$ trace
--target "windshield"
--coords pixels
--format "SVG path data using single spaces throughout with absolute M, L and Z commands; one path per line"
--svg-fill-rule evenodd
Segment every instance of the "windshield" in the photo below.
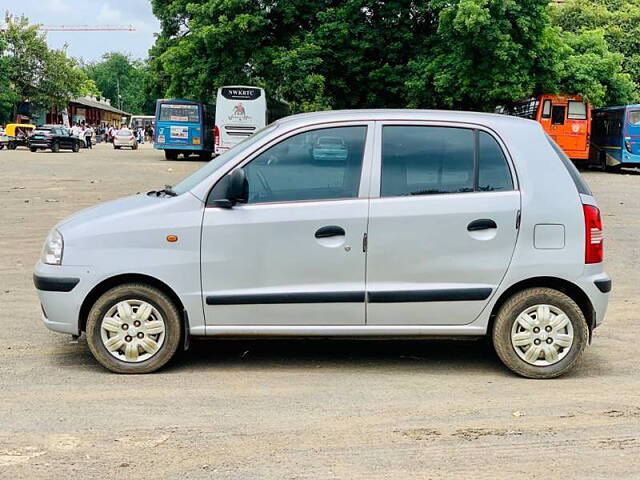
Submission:
M 247 149 L 272 132 L 278 125 L 274 123 L 257 131 L 256 133 L 240 142 L 230 150 L 220 155 L 192 174 L 184 179 L 173 187 L 174 191 L 179 194 L 189 191 L 212 174 L 236 155 Z
M 186 122 L 195 123 L 199 122 L 199 114 L 197 105 L 173 104 L 160 104 L 160 110 L 159 121 L 182 122 Z

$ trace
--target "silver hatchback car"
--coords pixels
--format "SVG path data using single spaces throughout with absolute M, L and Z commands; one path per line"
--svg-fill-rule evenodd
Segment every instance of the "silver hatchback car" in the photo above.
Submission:
M 529 378 L 559 377 L 577 364 L 594 330 L 604 319 L 612 281 L 603 270 L 603 238 L 600 214 L 590 190 L 566 156 L 536 122 L 498 115 L 447 111 L 361 110 L 300 114 L 283 119 L 263 129 L 173 187 L 116 200 L 81 212 L 60 222 L 49 234 L 33 276 L 47 328 L 76 336 L 85 331 L 92 354 L 109 370 L 122 373 L 149 373 L 165 365 L 179 349 L 187 348 L 190 336 L 455 337 L 489 336 L 501 361 L 514 372 Z M 340 140 L 341 156 L 328 163 L 314 160 L 314 146 L 327 137 Z

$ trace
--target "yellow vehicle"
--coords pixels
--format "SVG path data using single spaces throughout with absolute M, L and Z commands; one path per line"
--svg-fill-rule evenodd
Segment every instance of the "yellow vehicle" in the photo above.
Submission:
M 30 124 L 7 124 L 5 130 L 5 134 L 7 137 L 7 147 L 9 150 L 13 150 L 20 146 L 27 146 L 26 140 L 37 126 Z

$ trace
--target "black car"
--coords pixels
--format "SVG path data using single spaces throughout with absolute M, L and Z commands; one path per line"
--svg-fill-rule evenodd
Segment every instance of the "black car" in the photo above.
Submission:
M 27 144 L 32 153 L 40 149 L 51 149 L 52 152 L 57 152 L 61 149 L 69 149 L 75 152 L 79 152 L 82 142 L 78 137 L 72 136 L 68 129 L 62 126 L 45 126 L 37 128 L 29 138 Z

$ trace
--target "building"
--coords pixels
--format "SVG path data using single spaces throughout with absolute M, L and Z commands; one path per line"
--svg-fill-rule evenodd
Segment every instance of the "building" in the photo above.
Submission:
M 76 98 L 70 101 L 67 109 L 59 109 L 54 107 L 42 118 L 40 123 L 56 124 L 77 123 L 100 124 L 104 125 L 109 124 L 118 127 L 123 123 L 126 123 L 126 117 L 130 117 L 130 114 L 111 105 L 110 99 L 104 99 L 98 100 L 96 97 L 90 96 Z

